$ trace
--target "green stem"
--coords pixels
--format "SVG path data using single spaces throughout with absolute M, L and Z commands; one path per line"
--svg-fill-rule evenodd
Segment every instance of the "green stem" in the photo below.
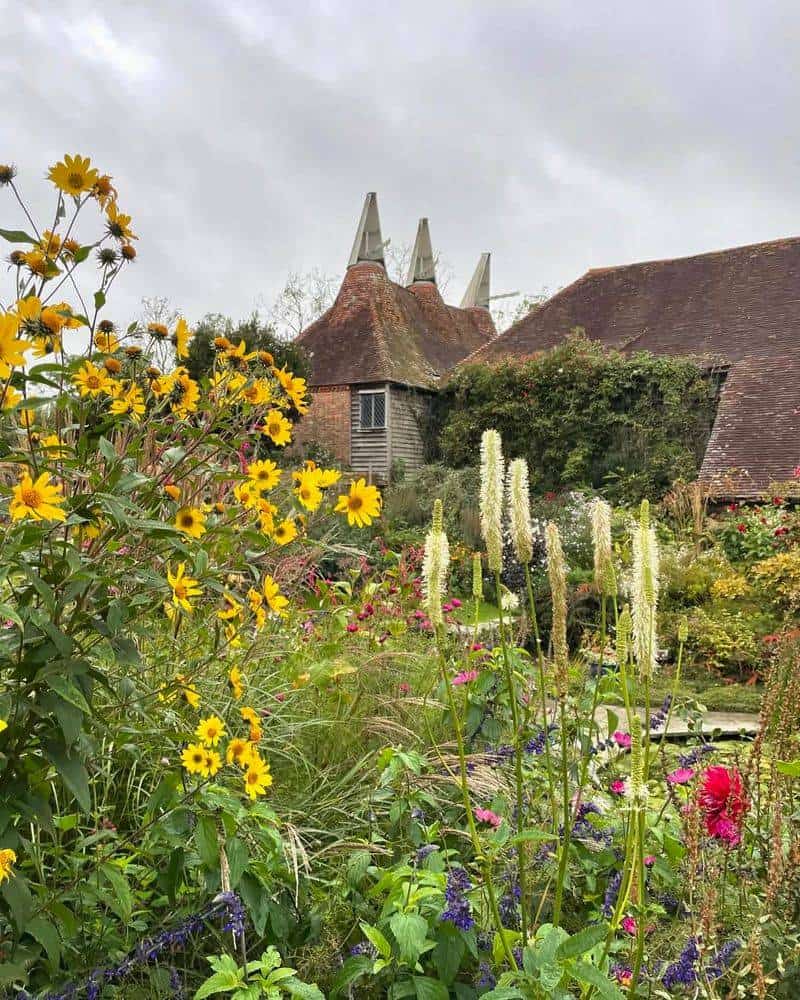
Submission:
M 475 823 L 470 799 L 465 747 L 461 723 L 447 670 L 446 660 L 441 637 L 441 627 L 436 629 L 436 638 L 439 656 L 441 678 L 446 692 L 456 737 L 460 774 L 460 785 L 470 839 L 472 843 L 476 861 L 481 871 L 485 886 L 493 919 L 498 931 L 506 958 L 514 971 L 518 968 L 511 946 L 502 923 L 492 880 L 491 866 L 484 854 Z
M 514 733 L 514 745 L 517 823 L 517 833 L 522 834 L 524 825 L 524 793 L 521 730 L 515 683 L 509 657 L 503 617 L 501 583 L 499 571 L 495 571 L 495 584 L 498 602 L 500 637 L 505 678 L 511 710 Z M 527 891 L 527 845 L 521 839 L 518 845 L 518 861 L 521 907 L 521 927 L 523 947 L 527 944 L 528 916 L 527 911 L 528 896 Z
M 571 818 L 568 777 L 568 744 L 565 700 L 562 696 L 560 703 L 561 755 L 561 769 L 563 830 L 552 922 L 556 928 L 560 924 L 564 885 L 571 837 Z
M 524 568 L 531 620 L 533 628 L 537 650 L 537 654 L 539 681 L 539 689 L 541 702 L 544 734 L 544 751 L 547 773 L 549 798 L 550 800 L 553 832 L 556 832 L 558 823 L 554 776 L 550 746 L 544 657 L 539 630 L 530 571 L 530 567 L 527 563 Z

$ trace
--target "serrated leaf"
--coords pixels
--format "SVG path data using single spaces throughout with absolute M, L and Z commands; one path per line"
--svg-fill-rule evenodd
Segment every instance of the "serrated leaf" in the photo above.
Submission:
M 197 991 L 194 995 L 194 1000 L 200 1000 L 218 993 L 230 992 L 244 985 L 241 975 L 238 971 L 235 974 L 229 971 L 214 973 Z
M 54 965 L 58 965 L 61 954 L 61 941 L 56 927 L 48 920 L 40 915 L 30 919 L 25 926 L 25 931 L 44 947 L 50 962 Z
M 409 914 L 397 912 L 391 918 L 388 924 L 397 942 L 401 957 L 411 965 L 415 965 L 425 945 L 428 931 L 428 925 L 426 920 L 418 914 Z
M 602 1000 L 624 1000 L 624 996 L 617 986 L 597 967 L 585 962 L 578 961 L 572 966 L 573 974 L 579 981 L 594 986 Z
M 238 838 L 232 837 L 227 841 L 225 850 L 228 861 L 230 874 L 230 885 L 231 889 L 236 889 L 250 861 L 249 854 L 244 844 Z
M 317 986 L 316 984 L 308 984 L 294 978 L 283 981 L 282 986 L 291 996 L 299 997 L 302 1000 L 325 1000 L 325 996 Z
M 448 988 L 445 984 L 433 979 L 427 977 L 413 976 L 413 982 L 418 1000 L 449 1000 L 449 992 Z
M 391 946 L 383 934 L 376 928 L 366 923 L 362 922 L 360 925 L 362 931 L 368 939 L 374 946 L 382 957 L 388 959 L 391 955 Z

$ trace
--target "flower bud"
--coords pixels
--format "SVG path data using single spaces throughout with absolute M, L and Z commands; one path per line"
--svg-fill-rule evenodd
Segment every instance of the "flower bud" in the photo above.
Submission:
M 511 461 L 508 470 L 508 498 L 510 518 L 511 539 L 517 559 L 523 566 L 531 563 L 533 553 L 532 530 L 530 512 L 529 485 L 529 475 L 527 462 L 522 458 Z

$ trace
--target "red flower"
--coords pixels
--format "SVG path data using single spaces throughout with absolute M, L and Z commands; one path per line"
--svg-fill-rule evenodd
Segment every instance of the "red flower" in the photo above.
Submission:
M 785 500 L 781 497 L 773 497 L 772 500 L 773 505 L 777 506 L 781 506 Z
M 740 843 L 742 821 L 749 808 L 749 802 L 744 792 L 744 784 L 740 772 L 734 768 L 729 769 L 723 766 L 711 766 L 704 773 L 698 791 L 697 801 L 704 818 L 707 832 L 712 838 L 722 840 L 730 847 L 736 847 Z
M 739 509 L 737 508 L 739 507 L 738 503 L 734 502 L 729 504 L 727 508 L 729 512 L 734 512 Z
M 741 523 L 737 524 L 737 530 L 741 533 L 745 533 L 747 530 L 747 525 L 744 523 Z

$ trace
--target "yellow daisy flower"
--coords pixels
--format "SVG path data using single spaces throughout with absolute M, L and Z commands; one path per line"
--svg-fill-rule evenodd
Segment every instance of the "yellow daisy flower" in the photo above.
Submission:
M 16 853 L 10 849 L 2 849 L 0 852 L 0 883 L 12 877 L 12 869 L 17 859 Z
M 242 605 L 231 595 L 226 592 L 223 596 L 224 607 L 217 611 L 217 616 L 220 620 L 229 621 L 234 619 L 240 616 L 242 611 Z
M 194 507 L 182 507 L 177 511 L 174 523 L 174 527 L 185 535 L 193 538 L 198 539 L 206 532 L 205 524 L 206 518 L 205 514 L 199 509 Z
M 286 617 L 287 614 L 286 609 L 289 604 L 288 599 L 280 593 L 280 588 L 272 576 L 266 574 L 262 586 L 263 594 L 271 610 L 282 617 Z
M 81 397 L 95 397 L 103 394 L 112 395 L 115 385 L 113 380 L 104 369 L 96 367 L 91 361 L 86 361 L 71 379 L 77 387 Z
M 236 737 L 231 739 L 228 743 L 226 751 L 226 761 L 230 764 L 235 764 L 243 769 L 247 767 L 253 751 L 251 744 L 247 741 L 241 738 Z
M 8 385 L 4 388 L 0 388 L 0 409 L 5 410 L 11 409 L 23 401 L 23 395 L 16 390 L 13 386 Z
M 180 686 L 180 693 L 189 705 L 193 708 L 198 708 L 200 701 L 200 696 L 198 691 L 193 687 L 191 682 L 187 676 L 183 674 L 176 674 L 175 680 Z
M 255 406 L 262 406 L 270 402 L 272 395 L 270 384 L 263 379 L 257 379 L 248 386 L 242 390 L 242 397 L 249 403 Z
M 106 207 L 107 229 L 109 235 L 122 242 L 138 239 L 137 235 L 130 230 L 131 216 L 123 214 L 118 208 L 116 201 L 112 201 Z
M 336 484 L 340 479 L 342 474 L 339 470 L 333 469 L 325 469 L 320 471 L 319 485 L 322 490 Z
M 51 484 L 51 475 L 47 472 L 42 472 L 34 483 L 29 471 L 24 471 L 18 485 L 14 487 L 9 509 L 12 520 L 19 520 L 29 517 L 36 521 L 45 520 L 65 521 L 66 513 L 60 506 L 64 501 L 62 494 L 62 486 Z
M 5 379 L 9 378 L 12 368 L 24 365 L 25 360 L 24 353 L 33 346 L 32 342 L 17 337 L 20 321 L 19 317 L 12 313 L 5 313 L 0 316 L 0 378 Z
M 312 470 L 307 470 L 295 475 L 298 481 L 298 483 L 294 491 L 300 503 L 308 510 L 312 512 L 316 510 L 322 502 L 323 496 L 318 484 L 320 476 L 319 470 L 314 469 Z
M 282 447 L 291 442 L 292 423 L 282 414 L 280 410 L 272 409 L 266 415 L 265 422 L 261 429 L 262 433 L 269 437 L 275 445 Z
M 243 676 L 240 670 L 237 666 L 231 668 L 229 675 L 229 682 L 234 700 L 241 700 L 244 690 Z
M 204 774 L 210 777 L 215 775 L 221 769 L 222 763 L 220 754 L 217 751 L 211 750 L 205 752 L 205 769 Z
M 184 318 L 180 318 L 177 323 L 173 337 L 176 350 L 176 354 L 179 359 L 183 359 L 188 357 L 188 347 L 189 341 L 192 335 Z
M 200 742 L 205 746 L 215 747 L 219 742 L 221 737 L 225 736 L 225 727 L 223 722 L 218 716 L 211 716 L 199 722 L 196 730 L 196 734 Z
M 280 480 L 282 473 L 275 462 L 268 460 L 263 460 L 250 463 L 247 467 L 247 474 L 249 478 L 260 491 L 267 491 L 271 490 L 277 486 Z
M 99 171 L 91 166 L 91 160 L 76 154 L 75 156 L 65 155 L 63 160 L 51 167 L 48 173 L 48 179 L 52 181 L 57 188 L 69 195 L 77 197 L 83 192 L 90 191 L 99 179 Z
M 360 478 L 355 482 L 351 482 L 349 493 L 339 496 L 335 511 L 345 513 L 350 526 L 356 525 L 362 527 L 371 525 L 373 519 L 380 515 L 381 498 L 379 490 L 375 487 L 367 484 L 364 478 Z
M 179 501 L 181 497 L 181 488 L 174 484 L 168 484 L 164 486 L 164 491 L 167 495 L 170 498 L 174 501 Z
M 270 771 L 269 765 L 261 761 L 251 760 L 244 776 L 244 783 L 245 789 L 249 797 L 254 801 L 258 796 L 266 794 L 267 789 L 273 784 L 273 780 Z
M 190 744 L 182 751 L 181 758 L 183 766 L 189 773 L 196 774 L 204 774 L 206 767 L 206 749 L 200 743 Z
M 168 567 L 167 574 L 167 580 L 173 592 L 173 598 L 175 605 L 188 613 L 192 612 L 193 606 L 189 598 L 200 596 L 203 592 L 195 579 L 185 576 L 185 562 L 180 562 L 174 575 Z
M 177 369 L 172 375 L 173 382 L 171 391 L 172 409 L 177 415 L 185 418 L 190 413 L 196 411 L 199 399 L 199 386 L 189 375 L 185 369 Z
M 110 408 L 110 412 L 114 415 L 122 415 L 129 414 L 135 422 L 139 422 L 141 417 L 145 412 L 145 405 L 142 390 L 132 382 L 125 391 L 115 396 Z
M 120 346 L 120 342 L 111 332 L 97 331 L 94 338 L 94 346 L 96 350 L 102 353 L 113 353 L 118 350 Z
M 281 546 L 288 544 L 297 537 L 297 530 L 293 521 L 289 519 L 285 519 L 277 525 L 272 533 L 273 539 Z

